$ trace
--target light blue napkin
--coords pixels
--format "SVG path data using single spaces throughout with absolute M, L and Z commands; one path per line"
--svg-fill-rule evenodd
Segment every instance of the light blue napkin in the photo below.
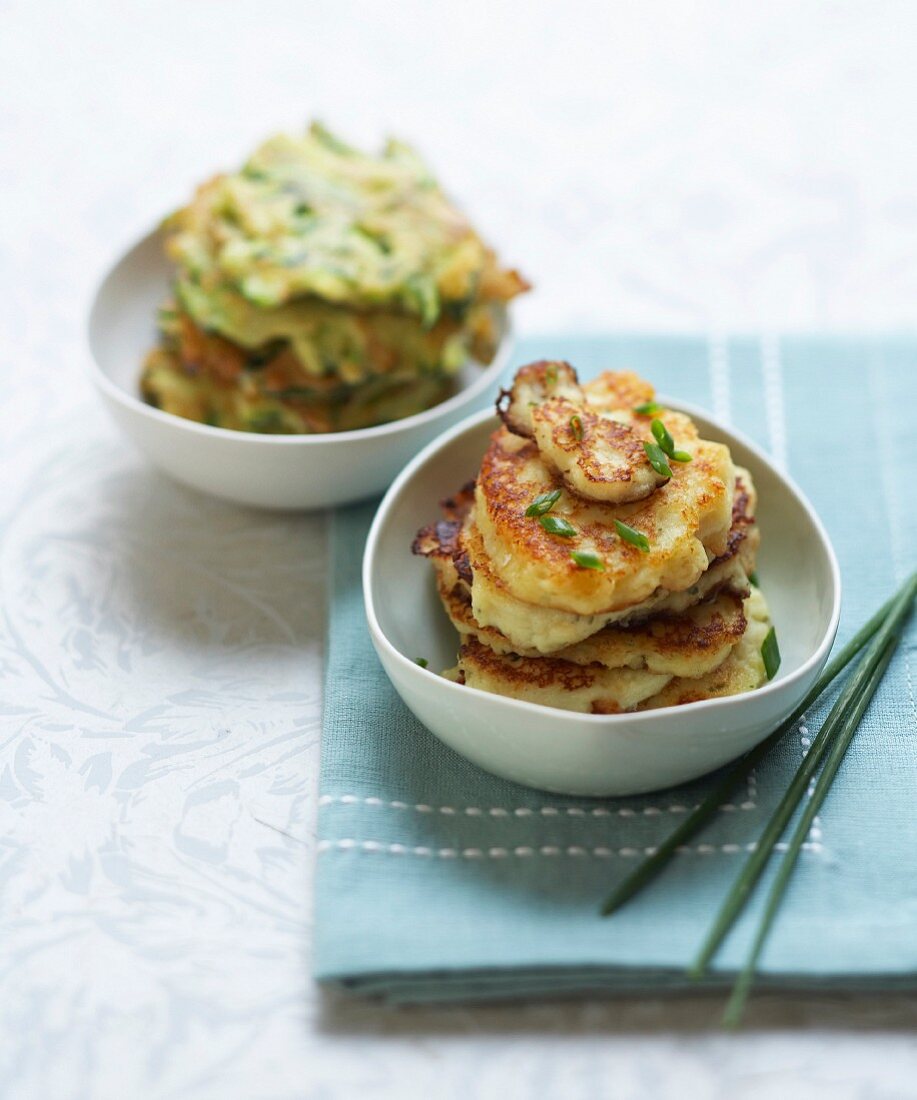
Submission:
M 364 505 L 335 515 L 331 552 L 333 584 L 329 623 L 320 805 L 314 968 L 318 980 L 400 1001 L 445 1001 L 592 991 L 667 990 L 686 986 L 683 974 L 749 846 L 761 831 L 828 707 L 822 702 L 652 886 L 608 921 L 598 918 L 598 905 L 611 886 L 703 796 L 708 781 L 655 795 L 601 802 L 553 797 L 495 779 L 444 748 L 405 710 L 378 663 L 366 632 L 360 584 L 361 549 L 374 508 Z M 666 393 L 710 408 L 767 447 L 801 485 L 825 521 L 838 553 L 845 585 L 841 643 L 876 609 L 913 567 L 917 538 L 913 420 L 917 406 L 917 338 L 795 337 L 728 340 L 618 336 L 542 339 L 520 347 L 516 363 L 539 357 L 567 357 L 585 378 L 602 369 L 632 367 Z M 762 960 L 762 983 L 794 987 L 917 986 L 917 724 L 913 627 L 887 673 L 812 833 Z M 722 983 L 743 959 L 762 891 L 720 952 L 710 983 Z

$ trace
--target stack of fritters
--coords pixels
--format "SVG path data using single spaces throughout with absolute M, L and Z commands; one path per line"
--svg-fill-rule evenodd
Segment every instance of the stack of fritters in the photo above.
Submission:
M 177 265 L 173 301 L 160 312 L 160 344 L 146 359 L 140 387 L 147 401 L 169 412 L 222 427 L 263 432 L 320 432 L 361 428 L 419 412 L 447 396 L 452 376 L 467 359 L 490 362 L 499 340 L 505 303 L 528 286 L 516 272 L 504 269 L 409 147 L 393 140 L 376 157 L 355 151 L 317 124 L 304 137 L 276 136 L 261 146 L 239 172 L 218 176 L 201 186 L 192 202 L 165 222 L 167 252 Z
M 444 674 L 479 689 L 563 709 L 600 713 L 642 710 L 753 690 L 767 678 L 760 649 L 771 625 L 763 596 L 750 582 L 760 535 L 754 522 L 756 494 L 748 471 L 734 466 L 727 446 L 701 439 L 690 417 L 655 406 L 653 388 L 631 373 L 606 373 L 583 386 L 567 363 L 541 362 L 522 368 L 498 405 L 504 425 L 492 436 L 477 479 L 442 504 L 445 518 L 419 531 L 413 550 L 432 560 L 444 608 L 462 637 L 458 665 Z

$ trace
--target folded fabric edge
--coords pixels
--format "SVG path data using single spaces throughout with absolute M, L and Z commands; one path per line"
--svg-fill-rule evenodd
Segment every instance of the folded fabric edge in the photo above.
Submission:
M 656 995 L 674 995 L 720 991 L 733 984 L 735 971 L 714 972 L 702 980 L 692 980 L 679 970 L 612 969 L 596 967 L 532 971 L 521 970 L 449 972 L 432 971 L 425 974 L 404 975 L 379 973 L 356 977 L 318 977 L 319 984 L 349 996 L 377 998 L 392 1004 L 442 1004 L 524 1000 L 534 997 L 574 997 Z M 840 993 L 907 992 L 917 990 L 917 971 L 904 974 L 842 974 L 827 976 L 811 976 L 778 973 L 760 975 L 755 987 L 790 993 L 836 992 Z

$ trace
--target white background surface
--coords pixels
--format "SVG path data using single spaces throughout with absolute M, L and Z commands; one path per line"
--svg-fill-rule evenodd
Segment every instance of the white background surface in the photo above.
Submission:
M 84 304 L 96 274 L 122 243 L 183 198 L 197 179 L 240 158 L 265 133 L 319 116 L 358 141 L 395 131 L 416 141 L 502 251 L 539 285 L 517 313 L 522 329 L 741 329 L 912 327 L 917 293 L 917 7 L 885 3 L 329 3 L 159 3 L 0 3 L 0 319 L 4 333 L 0 572 L 0 1096 L 19 1098 L 488 1097 L 894 1098 L 917 1095 L 917 1007 L 908 999 L 761 999 L 741 1037 L 717 1033 L 717 1003 L 698 1000 L 399 1012 L 322 998 L 307 978 L 325 569 L 322 519 L 265 517 L 203 500 L 166 483 L 120 443 L 81 378 Z

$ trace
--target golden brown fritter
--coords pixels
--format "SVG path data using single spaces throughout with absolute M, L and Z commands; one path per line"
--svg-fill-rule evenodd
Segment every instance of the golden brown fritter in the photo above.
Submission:
M 570 364 L 563 361 L 541 360 L 522 367 L 515 374 L 512 387 L 508 390 L 501 390 L 497 400 L 496 408 L 505 426 L 514 434 L 530 439 L 534 437 L 532 411 L 550 397 L 565 398 L 579 404 L 585 400 L 576 372 Z
M 745 613 L 748 623 L 744 634 L 725 661 L 711 672 L 698 678 L 674 678 L 655 695 L 638 704 L 640 710 L 661 708 L 752 691 L 763 684 L 767 678 L 761 651 L 762 645 L 771 625 L 767 603 L 759 589 L 753 589 L 745 604 Z
M 709 559 L 724 553 L 730 524 L 734 475 L 728 448 L 716 443 L 697 440 L 692 445 L 692 462 L 678 465 L 673 478 L 644 501 L 615 507 L 587 500 L 569 491 L 545 466 L 534 443 L 520 439 L 501 428 L 494 435 L 483 460 L 477 484 L 475 518 L 494 572 L 511 594 L 525 602 L 579 614 L 600 614 L 624 609 L 649 598 L 659 587 L 673 592 L 691 587 L 706 569 Z M 570 538 L 558 537 L 525 513 L 536 497 L 560 489 L 561 493 L 550 514 L 569 523 L 576 533 Z M 571 550 L 595 553 L 605 567 L 600 571 L 580 568 L 571 557 Z M 618 520 L 649 540 L 648 553 L 622 538 L 614 521 Z
M 552 656 L 580 665 L 598 664 L 604 667 L 642 669 L 679 676 L 700 676 L 717 667 L 741 637 L 746 627 L 741 596 L 729 591 L 724 591 L 678 615 L 660 615 L 630 627 L 608 626 L 580 642 L 556 651 Z M 500 655 L 515 653 L 521 656 L 538 657 L 543 655 L 533 647 L 514 646 L 506 637 L 492 627 L 481 627 L 474 618 L 468 589 L 459 579 L 451 562 L 436 562 L 439 593 L 444 607 L 453 624 L 463 637 L 473 637 Z
M 441 602 L 462 640 L 457 666 L 443 675 L 480 690 L 556 708 L 605 714 L 670 705 L 751 690 L 766 678 L 760 648 L 770 623 L 762 595 L 749 585 L 760 537 L 755 521 L 756 495 L 749 471 L 734 467 L 727 446 L 701 438 L 691 418 L 656 405 L 652 388 L 633 374 L 608 372 L 582 387 L 569 363 L 542 360 L 519 370 L 513 385 L 497 402 L 503 425 L 492 435 L 476 480 L 442 503 L 444 518 L 420 530 L 412 549 L 432 560 Z
M 626 668 L 607 669 L 599 665 L 580 666 L 556 657 L 524 658 L 512 655 L 500 656 L 473 638 L 469 638 L 460 649 L 458 666 L 444 675 L 475 688 L 507 697 L 572 711 L 608 713 L 630 710 L 662 689 L 671 679 L 670 675 Z
M 469 686 L 506 697 L 571 711 L 606 714 L 671 706 L 750 691 L 760 686 L 767 679 L 760 650 L 770 624 L 766 604 L 758 589 L 746 600 L 744 612 L 748 622 L 744 632 L 714 669 L 701 676 L 675 676 L 650 671 L 625 668 L 609 669 L 599 664 L 580 665 L 556 656 L 531 658 L 498 654 L 472 636 L 461 646 L 457 667 L 444 674 Z
M 515 652 L 550 654 L 581 642 L 611 624 L 628 625 L 642 621 L 653 615 L 676 615 L 724 590 L 743 598 L 748 592 L 748 574 L 754 570 L 759 534 L 754 522 L 756 498 L 749 471 L 739 469 L 733 499 L 732 523 L 725 552 L 712 561 L 693 587 L 674 593 L 660 589 L 648 599 L 618 612 L 586 616 L 533 605 L 512 596 L 493 571 L 472 516 L 474 485 L 470 483 L 448 502 L 452 506 L 444 519 L 423 529 L 415 540 L 413 551 L 433 558 L 448 584 L 450 562 L 456 578 L 463 581 L 470 597 L 472 615 L 479 628 L 506 639 L 507 646 Z
M 574 369 L 566 362 L 543 361 L 519 369 L 510 390 L 501 392 L 497 407 L 508 430 L 514 434 L 535 441 L 540 458 L 548 469 L 558 474 L 565 485 L 579 496 L 608 503 L 623 503 L 644 499 L 669 478 L 650 464 L 644 444 L 653 441 L 647 422 L 628 408 L 604 405 L 600 412 L 580 385 Z M 601 399 L 606 402 L 615 399 L 610 389 L 604 389 Z

